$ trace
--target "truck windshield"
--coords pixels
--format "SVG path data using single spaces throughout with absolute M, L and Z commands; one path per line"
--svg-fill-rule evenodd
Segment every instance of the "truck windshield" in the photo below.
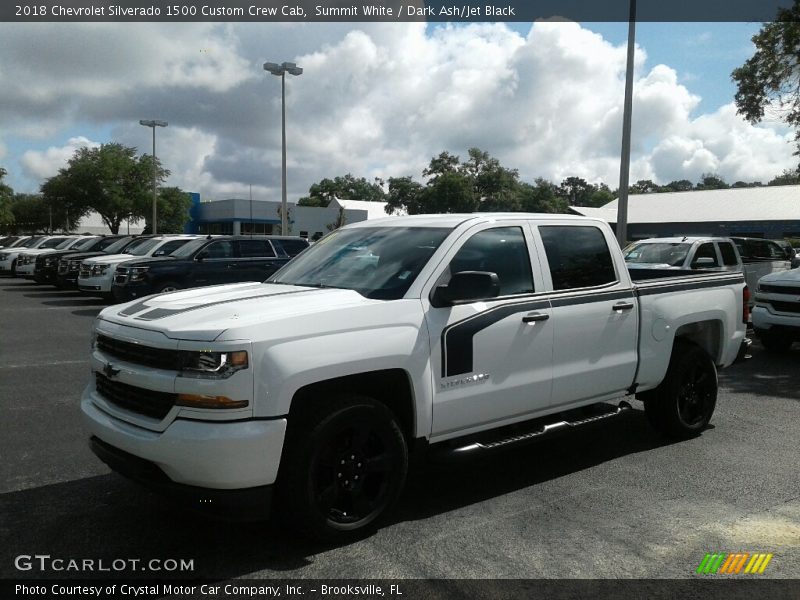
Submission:
M 402 298 L 431 256 L 450 232 L 451 228 L 403 227 L 359 227 L 335 231 L 290 262 L 266 282 L 301 286 L 351 289 L 368 298 L 390 300 Z
M 636 243 L 626 248 L 624 255 L 625 261 L 629 263 L 664 264 L 672 266 L 679 266 L 683 264 L 691 247 L 690 243 L 678 243 L 660 242 L 658 243 Z

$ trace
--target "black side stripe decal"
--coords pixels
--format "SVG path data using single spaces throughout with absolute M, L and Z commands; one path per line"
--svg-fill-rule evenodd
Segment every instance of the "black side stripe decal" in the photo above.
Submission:
M 551 303 L 547 300 L 534 300 L 521 303 L 501 305 L 488 310 L 453 324 L 443 330 L 442 335 L 442 372 L 444 377 L 449 377 L 473 371 L 473 338 L 477 333 L 499 321 L 517 313 L 549 308 Z
M 730 277 L 723 279 L 717 279 L 709 281 L 684 283 L 662 284 L 651 286 L 642 286 L 637 288 L 637 293 L 641 296 L 651 295 L 668 292 L 683 291 L 718 287 L 722 287 L 733 284 L 740 283 L 744 283 L 744 276 Z

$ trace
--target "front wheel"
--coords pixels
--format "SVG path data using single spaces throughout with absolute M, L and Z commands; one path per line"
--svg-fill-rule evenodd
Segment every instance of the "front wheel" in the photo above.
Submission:
M 286 449 L 279 479 L 279 489 L 284 508 L 294 526 L 312 537 L 329 541 L 342 542 L 360 534 L 371 526 L 391 508 L 402 490 L 408 467 L 408 454 L 406 442 L 394 415 L 385 405 L 371 398 L 357 395 L 345 395 L 332 398 L 300 416 L 287 434 Z
M 642 395 L 644 402 L 646 416 L 654 428 L 670 437 L 683 438 L 693 437 L 706 428 L 713 414 L 716 404 L 718 385 L 716 368 L 712 360 L 704 350 L 694 344 L 682 341 L 676 341 L 665 378 L 657 388 Z
M 180 285 L 176 283 L 172 282 L 167 282 L 160 285 L 157 289 L 156 293 L 164 293 L 177 291 L 181 289 Z

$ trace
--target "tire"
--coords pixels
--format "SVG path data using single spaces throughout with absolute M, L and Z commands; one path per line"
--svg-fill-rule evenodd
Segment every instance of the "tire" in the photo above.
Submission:
M 385 405 L 371 398 L 357 395 L 342 395 L 323 402 L 296 418 L 296 423 L 290 423 L 278 481 L 279 502 L 291 525 L 305 535 L 329 542 L 345 542 L 360 536 L 374 527 L 396 501 L 404 485 L 408 467 L 408 453 L 405 439 L 394 415 Z
M 167 282 L 160 285 L 155 293 L 161 293 L 177 291 L 182 289 L 180 285 L 174 282 Z
M 792 338 L 784 334 L 768 332 L 761 335 L 759 339 L 764 347 L 768 352 L 776 354 L 788 352 L 793 342 Z
M 642 395 L 646 415 L 651 425 L 660 432 L 670 437 L 684 439 L 696 436 L 706 428 L 713 414 L 716 404 L 718 384 L 716 367 L 706 352 L 695 344 L 677 340 L 675 344 L 665 378 L 657 388 Z

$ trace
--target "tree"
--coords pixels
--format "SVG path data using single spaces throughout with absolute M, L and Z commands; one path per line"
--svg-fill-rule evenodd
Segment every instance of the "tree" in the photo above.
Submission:
M 309 189 L 309 195 L 299 199 L 298 206 L 309 206 L 326 207 L 334 197 L 338 198 L 368 201 L 385 201 L 385 194 L 383 187 L 383 182 L 380 178 L 376 178 L 371 182 L 367 181 L 364 177 L 356 178 L 349 173 L 343 176 L 338 176 L 333 179 L 326 178 L 317 183 L 312 184 Z
M 183 233 L 185 224 L 190 220 L 189 211 L 191 200 L 190 194 L 177 187 L 165 187 L 158 190 L 157 203 L 158 234 L 175 233 Z M 152 219 L 148 219 L 143 234 L 151 233 Z M 149 198 L 150 208 L 153 198 Z
M 694 188 L 694 184 L 688 180 L 684 179 L 682 180 L 676 180 L 669 183 L 664 187 L 664 191 L 669 192 L 679 192 L 692 191 Z
M 561 182 L 559 194 L 567 200 L 570 206 L 586 206 L 591 195 L 595 190 L 594 186 L 582 178 L 576 177 L 568 177 Z
M 629 194 L 640 194 L 657 193 L 661 192 L 663 188 L 651 180 L 639 180 L 634 184 L 629 187 Z
M 791 8 L 780 8 L 774 22 L 765 23 L 760 30 L 752 39 L 756 49 L 754 55 L 732 73 L 732 78 L 738 87 L 735 96 L 737 111 L 752 123 L 760 122 L 768 110 L 776 114 L 792 127 L 796 129 L 795 139 L 797 146 L 796 154 L 800 154 L 800 0 L 795 0 Z
M 409 176 L 404 177 L 388 178 L 388 190 L 386 211 L 390 214 L 397 210 L 404 209 L 410 214 L 420 214 L 424 213 L 423 193 L 425 188 L 420 183 L 416 182 Z
M 730 187 L 719 175 L 711 173 L 703 173 L 700 180 L 694 189 L 699 190 L 705 190 L 726 189 Z
M 15 218 L 12 208 L 13 189 L 2 181 L 7 174 L 7 172 L 4 168 L 0 167 L 0 231 L 5 232 L 10 231 L 12 227 Z
M 782 174 L 775 177 L 775 178 L 768 182 L 768 186 L 796 185 L 800 184 L 800 169 L 795 170 L 785 170 Z
M 122 220 L 133 218 L 150 218 L 152 211 L 152 193 L 153 157 L 148 155 L 136 157 L 136 148 L 110 142 L 97 148 L 79 148 L 73 155 L 66 168 L 60 169 L 58 174 L 45 182 L 40 189 L 47 201 L 65 203 L 70 212 L 95 210 L 114 234 L 118 233 Z M 170 173 L 156 162 L 156 182 L 163 182 Z
M 558 194 L 559 190 L 558 186 L 540 177 L 536 179 L 533 185 L 523 182 L 519 183 L 519 191 L 520 209 L 525 212 L 542 213 L 563 213 L 567 212 L 568 205 L 566 199 Z

